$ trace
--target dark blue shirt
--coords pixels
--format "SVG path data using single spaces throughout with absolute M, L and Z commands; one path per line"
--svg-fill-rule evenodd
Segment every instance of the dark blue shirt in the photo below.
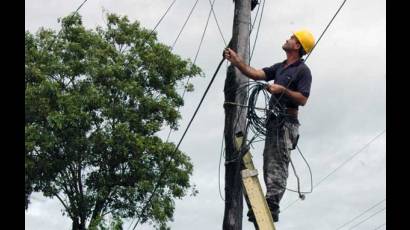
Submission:
M 273 66 L 261 69 L 265 72 L 266 77 L 266 81 L 274 80 L 274 83 L 284 86 L 293 91 L 301 92 L 305 97 L 309 97 L 312 79 L 311 73 L 309 67 L 303 62 L 303 58 L 290 65 L 285 68 L 286 60 L 282 62 L 274 64 Z M 298 109 L 298 104 L 293 101 L 290 97 L 284 94 L 281 96 L 282 93 L 277 94 L 273 94 L 270 101 L 271 105 L 277 101 L 272 97 L 280 98 L 280 103 L 288 108 L 294 108 Z

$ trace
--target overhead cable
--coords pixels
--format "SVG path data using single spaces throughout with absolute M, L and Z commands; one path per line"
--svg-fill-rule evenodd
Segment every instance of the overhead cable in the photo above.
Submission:
M 323 178 L 316 184 L 315 183 L 314 188 L 318 187 L 319 185 L 333 174 L 338 170 L 344 166 L 344 165 L 350 161 L 360 153 L 368 146 L 383 134 L 387 131 L 385 130 L 382 131 L 382 132 L 377 135 L 371 140 L 366 144 L 358 151 L 352 155 L 346 160 L 333 170 Z M 299 199 L 297 199 L 292 202 L 286 207 L 284 209 L 282 212 L 283 212 L 295 204 Z
M 336 230 L 338 230 L 351 223 L 365 214 L 382 203 L 386 200 L 386 198 L 378 202 L 358 215 L 346 222 L 342 225 L 337 228 Z
M 353 226 L 350 228 L 348 229 L 350 230 L 355 228 L 365 222 L 381 212 L 387 209 L 386 208 L 386 207 L 374 213 L 370 216 L 363 220 L 357 224 Z

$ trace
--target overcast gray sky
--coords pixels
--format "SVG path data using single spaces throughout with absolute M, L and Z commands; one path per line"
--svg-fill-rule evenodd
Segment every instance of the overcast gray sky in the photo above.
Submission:
M 382 0 L 348 0 L 346 4 L 307 61 L 313 76 L 311 95 L 306 106 L 300 108 L 300 135 L 299 146 L 309 162 L 313 172 L 314 183 L 321 180 L 353 155 L 386 128 L 386 2 Z M 383 134 L 327 178 L 303 201 L 299 201 L 280 214 L 280 222 L 276 223 L 277 230 L 296 230 L 300 229 L 331 230 L 337 228 L 385 198 L 386 194 L 386 136 Z M 218 186 L 218 169 L 222 134 L 224 125 L 223 88 L 227 65 L 224 64 L 210 90 L 180 149 L 190 156 L 194 165 L 193 181 L 200 193 L 196 196 L 177 200 L 174 221 L 170 223 L 172 229 L 188 229 L 205 230 L 222 228 L 224 204 L 219 195 Z M 251 65 L 257 68 L 269 66 L 286 58 L 281 46 L 293 30 L 303 27 L 309 28 L 317 39 L 343 0 L 267 0 L 257 43 Z M 104 24 L 103 15 L 106 11 L 128 16 L 131 21 L 137 20 L 151 30 L 173 0 L 89 0 L 80 10 L 85 25 L 89 28 Z M 207 77 L 194 79 L 195 91 L 185 96 L 185 105 L 181 110 L 182 118 L 179 131 L 172 134 L 171 141 L 178 141 L 202 95 L 220 59 L 224 44 L 218 33 L 215 21 L 211 19 L 197 63 L 204 71 Z M 58 29 L 57 19 L 75 10 L 84 1 L 40 0 L 25 0 L 25 29 L 35 33 L 40 26 Z M 31 204 L 25 214 L 25 227 L 29 230 L 71 229 L 70 219 L 61 215 L 62 206 L 57 201 L 45 198 L 38 192 L 31 196 Z M 179 40 L 174 51 L 183 57 L 193 59 L 195 54 L 210 7 L 208 0 L 200 0 Z M 171 46 L 190 9 L 196 0 L 178 0 L 157 29 L 159 40 Z M 214 8 L 226 39 L 231 38 L 234 5 L 232 0 L 216 0 Z M 299 154 L 295 150 L 292 155 L 302 182 L 302 190 L 309 190 L 309 176 L 307 168 Z M 386 223 L 386 209 L 353 229 L 372 230 Z M 342 229 L 348 229 L 386 207 L 386 202 L 382 203 Z M 258 143 L 252 151 L 255 164 L 261 173 L 263 143 Z M 297 194 L 286 192 L 281 204 L 282 209 L 297 199 Z M 296 180 L 291 170 L 287 187 L 296 188 Z M 244 218 L 243 229 L 253 229 L 252 225 Z M 221 186 L 223 194 L 224 164 L 221 168 Z M 153 229 L 148 224 L 138 229 Z M 168 130 L 158 134 L 164 137 Z M 263 180 L 260 174 L 260 180 L 264 189 Z M 244 217 L 248 208 L 244 207 Z

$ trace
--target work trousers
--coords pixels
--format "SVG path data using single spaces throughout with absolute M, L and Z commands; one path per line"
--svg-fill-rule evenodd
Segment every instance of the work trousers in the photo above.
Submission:
M 281 124 L 277 118 L 270 118 L 267 123 L 267 132 L 263 156 L 264 160 L 263 168 L 264 178 L 267 190 L 266 199 L 272 215 L 279 214 L 279 203 L 286 189 L 288 174 L 288 168 L 290 160 L 290 154 L 292 149 L 296 146 L 298 138 L 298 132 L 300 124 L 297 120 L 295 121 L 283 120 Z

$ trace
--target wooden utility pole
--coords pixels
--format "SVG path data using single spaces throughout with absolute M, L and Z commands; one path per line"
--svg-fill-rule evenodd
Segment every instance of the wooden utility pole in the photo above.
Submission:
M 238 154 L 235 141 L 235 135 L 240 132 L 245 133 L 246 117 L 246 108 L 242 107 L 225 104 L 225 122 L 224 135 L 226 146 L 226 161 L 228 162 L 225 166 L 225 207 L 223 225 L 223 230 L 242 230 L 242 224 L 243 200 L 242 182 L 240 172 L 241 163 L 242 159 L 238 159 Z M 249 63 L 249 40 L 251 13 L 251 0 L 234 0 L 235 4 L 233 28 L 232 38 L 230 47 L 243 59 L 245 63 Z M 224 89 L 225 97 L 225 102 L 234 102 L 240 104 L 246 104 L 247 98 L 247 87 L 240 87 L 247 83 L 249 79 L 231 64 L 228 68 Z

